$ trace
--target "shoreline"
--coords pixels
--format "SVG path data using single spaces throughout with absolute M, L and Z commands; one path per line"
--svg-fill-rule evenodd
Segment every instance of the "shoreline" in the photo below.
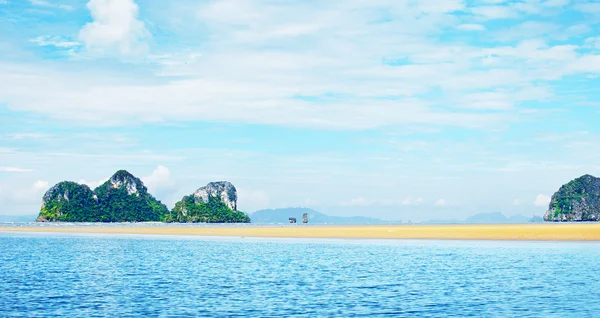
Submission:
M 256 226 L 231 227 L 203 225 L 198 227 L 188 227 L 164 226 L 158 227 L 130 226 L 124 225 L 120 227 L 102 226 L 79 226 L 75 224 L 67 227 L 56 226 L 0 227 L 0 232 L 60 233 L 107 234 L 207 236 L 233 237 L 314 238 L 324 239 L 329 238 L 342 239 L 346 238 L 369 239 L 424 239 L 447 240 L 500 240 L 523 241 L 600 241 L 600 223 L 545 223 L 543 224 L 508 224 L 462 225 L 458 224 L 448 225 L 359 225 L 273 226 L 260 227 Z

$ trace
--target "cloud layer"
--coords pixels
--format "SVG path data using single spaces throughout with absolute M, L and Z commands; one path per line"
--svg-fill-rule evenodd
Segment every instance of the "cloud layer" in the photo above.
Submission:
M 30 189 L 36 180 L 46 180 L 51 184 L 65 180 L 79 180 L 94 187 L 120 168 L 144 177 L 151 192 L 169 205 L 209 181 L 230 180 L 240 189 L 240 207 L 245 210 L 306 205 L 329 213 L 342 215 L 361 214 L 391 219 L 462 218 L 475 213 L 496 211 L 511 214 L 543 214 L 548 196 L 566 182 L 585 173 L 600 175 L 600 156 L 593 146 L 600 142 L 599 112 L 600 42 L 594 31 L 600 27 L 597 3 L 589 1 L 547 0 L 415 1 L 256 1 L 252 0 L 190 1 L 136 1 L 92 0 L 87 2 L 9 1 L 0 6 L 3 26 L 12 32 L 0 32 L 0 187 L 3 210 L 37 211 L 37 202 L 26 206 L 9 199 L 16 189 Z
M 448 1 L 442 6 L 428 2 L 357 1 L 337 5 L 288 2 L 266 5 L 259 1 L 211 1 L 197 7 L 194 15 L 182 17 L 191 29 L 202 27 L 207 36 L 200 45 L 191 46 L 183 53 L 175 47 L 157 48 L 155 53 L 139 57 L 137 63 L 147 63 L 153 80 L 131 75 L 131 69 L 111 69 L 104 72 L 83 74 L 76 69 L 0 65 L 3 98 L 12 108 L 90 124 L 119 125 L 130 122 L 209 121 L 306 127 L 325 129 L 364 129 L 394 125 L 421 124 L 475 128 L 500 128 L 527 114 L 520 111 L 531 101 L 542 102 L 556 99 L 552 84 L 567 76 L 600 72 L 598 50 L 583 49 L 594 40 L 580 35 L 574 42 L 562 43 L 543 38 L 507 39 L 492 45 L 448 35 L 444 41 L 435 37 L 452 27 L 465 31 L 484 30 L 488 20 L 503 18 L 523 19 L 523 14 L 557 16 L 565 2 L 526 2 L 515 4 L 468 7 L 463 1 Z M 140 19 L 138 5 L 132 1 L 92 0 L 87 5 L 93 20 L 82 27 L 78 37 L 87 49 L 77 56 L 100 54 L 140 55 L 149 50 L 150 33 Z M 41 45 L 70 46 L 74 42 L 52 35 L 36 37 L 33 41 Z M 512 23 L 512 28 L 525 26 L 535 22 Z M 539 24 L 540 35 L 552 25 Z M 29 94 L 25 87 L 35 87 L 37 94 Z

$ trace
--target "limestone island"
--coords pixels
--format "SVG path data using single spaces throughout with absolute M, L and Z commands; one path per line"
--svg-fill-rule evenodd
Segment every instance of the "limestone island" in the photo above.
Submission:
M 600 221 L 600 179 L 590 175 L 586 174 L 562 186 L 551 198 L 548 209 L 544 216 L 544 221 L 557 222 L 589 222 Z
M 49 189 L 43 196 L 41 211 L 35 222 L 186 222 L 225 223 L 243 222 L 248 224 L 251 220 L 246 214 L 237 210 L 237 192 L 234 186 L 228 182 L 212 182 L 179 201 L 171 211 L 162 203 L 151 195 L 141 180 L 124 170 L 119 170 L 107 181 L 92 191 L 88 186 L 69 181 L 60 182 Z
M 235 187 L 229 182 L 221 181 L 219 182 L 211 182 L 207 185 L 196 190 L 193 194 L 185 196 L 179 201 L 175 205 L 170 214 L 165 217 L 165 222 L 184 222 L 221 223 L 249 223 L 250 219 L 248 215 L 237 210 L 237 192 Z

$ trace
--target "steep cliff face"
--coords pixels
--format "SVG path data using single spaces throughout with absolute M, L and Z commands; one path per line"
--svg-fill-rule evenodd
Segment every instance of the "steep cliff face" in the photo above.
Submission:
M 190 195 L 183 197 L 181 201 L 177 202 L 175 206 L 166 220 L 169 222 L 191 222 L 214 223 L 249 223 L 250 219 L 246 214 L 237 210 L 237 193 L 235 188 L 231 183 L 224 181 L 219 182 L 211 182 L 206 186 L 202 187 Z
M 600 179 L 590 175 L 584 175 L 564 185 L 552 196 L 549 208 L 544 216 L 544 221 L 563 222 L 590 221 L 600 221 Z
M 37 221 L 95 222 L 121 222 L 162 221 L 168 213 L 167 207 L 148 193 L 142 181 L 123 169 L 113 175 L 109 180 L 92 191 L 87 186 L 67 181 L 59 183 L 47 191 L 43 198 L 43 204 Z
M 221 201 L 228 207 L 233 210 L 237 210 L 237 191 L 234 185 L 229 182 L 225 181 L 221 181 L 217 182 L 211 182 L 195 191 L 193 194 L 194 199 L 197 204 L 201 202 L 208 203 L 210 197 L 220 198 Z
M 74 222 L 78 221 L 87 222 L 92 222 L 97 216 L 99 211 L 96 197 L 88 186 L 79 184 L 74 182 L 63 181 L 50 188 L 44 195 L 42 201 L 42 205 L 39 216 L 36 221 L 41 222 L 57 221 Z

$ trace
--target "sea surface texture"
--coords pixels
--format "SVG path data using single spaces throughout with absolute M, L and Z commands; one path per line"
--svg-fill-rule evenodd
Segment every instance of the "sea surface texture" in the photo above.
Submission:
M 56 234 L 0 234 L 0 317 L 87 317 L 92 316 L 115 317 L 194 317 L 199 316 L 222 317 L 456 317 L 600 317 L 600 244 L 593 243 L 445 241 L 315 240 L 130 236 L 91 236 Z

